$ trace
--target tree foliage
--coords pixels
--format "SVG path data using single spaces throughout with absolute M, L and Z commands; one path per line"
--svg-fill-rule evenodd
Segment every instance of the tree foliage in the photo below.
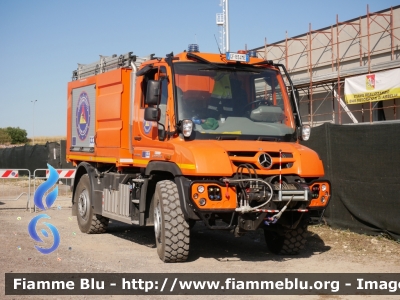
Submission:
M 28 141 L 27 137 L 27 133 L 25 129 L 22 129 L 18 127 L 6 127 L 8 128 L 4 128 L 0 129 L 0 142 L 3 143 L 11 142 L 11 144 L 16 144 L 25 143 Z
M 9 143 L 11 142 L 11 138 L 8 133 L 6 129 L 4 128 L 0 128 L 0 144 L 4 144 Z

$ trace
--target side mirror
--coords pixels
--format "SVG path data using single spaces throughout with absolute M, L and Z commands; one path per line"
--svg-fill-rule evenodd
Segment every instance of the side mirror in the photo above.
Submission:
M 148 105 L 159 105 L 161 97 L 161 88 L 160 81 L 154 80 L 149 80 L 147 83 L 147 90 L 145 103 Z
M 146 107 L 144 113 L 144 119 L 147 121 L 152 121 L 159 122 L 161 114 L 161 110 L 159 108 L 155 107 Z

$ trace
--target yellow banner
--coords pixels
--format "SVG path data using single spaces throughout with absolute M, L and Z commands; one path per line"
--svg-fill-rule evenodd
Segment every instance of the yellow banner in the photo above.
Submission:
M 400 98 L 400 69 L 396 69 L 387 71 L 357 76 L 345 79 L 345 100 L 347 104 L 356 104 Z

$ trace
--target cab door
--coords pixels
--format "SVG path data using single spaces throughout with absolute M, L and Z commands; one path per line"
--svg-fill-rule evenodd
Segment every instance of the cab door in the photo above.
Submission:
M 136 95 L 135 99 L 138 99 L 139 103 L 135 106 L 137 110 L 133 135 L 134 151 L 134 155 L 137 163 L 140 159 L 144 165 L 145 164 L 154 159 L 158 160 L 163 158 L 164 153 L 163 149 L 169 148 L 167 141 L 168 138 L 165 132 L 169 130 L 171 122 L 170 117 L 173 110 L 172 96 L 170 91 L 172 91 L 168 71 L 169 70 L 166 64 L 159 64 L 156 66 L 148 66 L 146 70 L 141 75 L 140 70 L 137 80 Z M 157 106 L 160 111 L 160 118 L 158 122 L 154 121 L 145 121 L 144 116 L 145 108 L 149 106 L 146 102 L 148 84 L 152 79 L 160 82 L 160 100 Z M 160 141 L 160 136 L 164 133 L 166 138 Z

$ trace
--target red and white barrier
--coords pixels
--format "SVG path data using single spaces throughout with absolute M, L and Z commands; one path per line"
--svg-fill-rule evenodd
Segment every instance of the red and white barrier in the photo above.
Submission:
M 0 181 L 1 185 L 0 192 L 0 197 L 1 201 L 15 201 L 19 199 L 24 195 L 28 196 L 27 197 L 27 204 L 26 209 L 30 208 L 31 184 L 31 172 L 27 169 L 0 169 Z M 7 188 L 10 186 L 8 185 L 11 181 L 22 183 L 24 183 L 20 185 L 16 185 L 11 188 Z
M 0 169 L 0 178 L 18 178 L 18 170 L 14 170 Z
M 56 169 L 57 173 L 59 174 L 59 178 L 62 179 L 71 179 L 75 177 L 76 169 Z M 49 176 L 49 170 L 46 170 L 46 178 L 50 177 Z

